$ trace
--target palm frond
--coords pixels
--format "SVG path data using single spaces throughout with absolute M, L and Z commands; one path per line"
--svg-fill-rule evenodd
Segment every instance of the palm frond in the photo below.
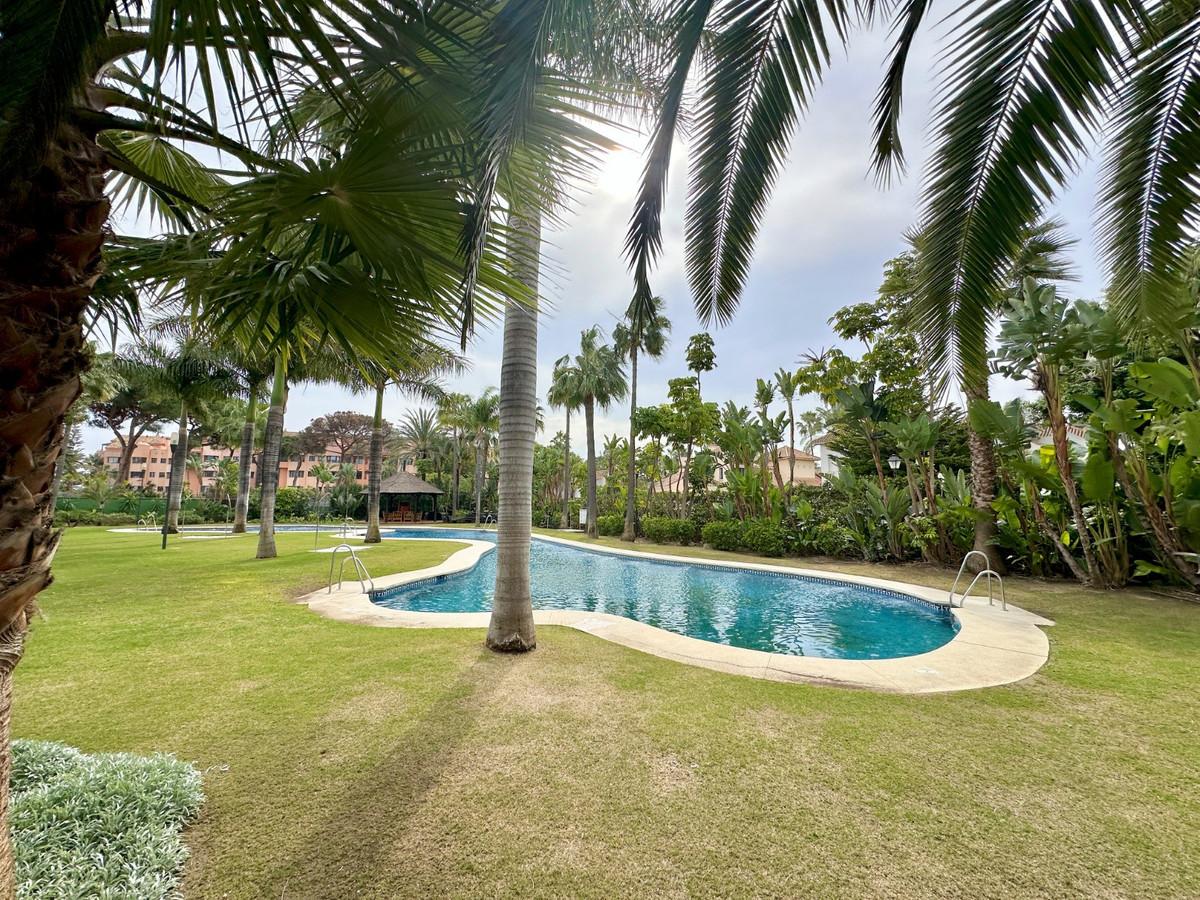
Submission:
M 701 46 L 708 18 L 714 6 L 714 0 L 679 0 L 668 19 L 666 43 L 668 59 L 672 61 L 662 92 L 640 186 L 625 242 L 625 254 L 634 272 L 636 298 L 644 300 L 654 295 L 650 284 L 650 271 L 662 247 L 662 215 L 675 133 L 682 120 L 684 94 L 693 63 Z
M 904 77 L 911 49 L 933 0 L 901 0 L 891 26 L 895 39 L 890 53 L 884 79 L 876 95 L 874 113 L 872 170 L 879 182 L 887 184 L 894 174 L 902 174 L 905 168 L 905 157 L 899 133 L 899 123 L 902 107 Z
M 722 9 L 696 119 L 695 151 L 699 161 L 692 173 L 687 214 L 687 269 L 699 320 L 727 322 L 736 308 L 751 260 L 754 242 L 771 187 L 786 157 L 788 144 L 798 118 L 829 61 L 831 42 L 844 39 L 850 21 L 844 4 L 819 5 L 799 0 L 744 0 Z
M 945 84 L 934 119 L 936 144 L 927 175 L 923 222 L 924 256 L 917 295 L 917 320 L 936 365 L 955 359 L 962 372 L 986 373 L 986 335 L 1006 263 L 1016 250 L 1024 229 L 1040 217 L 1044 206 L 1073 172 L 1090 147 L 1105 95 L 1122 60 L 1118 35 L 1127 31 L 1132 3 L 1126 0 L 1063 4 L 1055 0 L 1005 0 L 972 7 L 958 26 L 941 74 Z
M 109 131 L 100 135 L 98 140 L 105 148 L 118 174 L 109 183 L 109 193 L 116 201 L 117 208 L 133 207 L 135 215 L 140 216 L 145 212 L 154 220 L 191 230 L 206 213 L 226 184 L 223 179 L 175 144 L 159 135 Z
M 1116 135 L 1110 146 L 1106 166 L 1106 185 L 1101 198 L 1102 213 L 1101 236 L 1112 274 L 1110 295 L 1114 310 L 1127 321 L 1153 316 L 1163 307 L 1154 300 L 1170 293 L 1200 224 L 1200 184 L 1196 176 L 1196 164 L 1200 157 L 1200 12 L 1194 3 L 1164 4 L 1155 23 L 1155 33 L 1136 51 L 1131 71 L 1116 100 Z

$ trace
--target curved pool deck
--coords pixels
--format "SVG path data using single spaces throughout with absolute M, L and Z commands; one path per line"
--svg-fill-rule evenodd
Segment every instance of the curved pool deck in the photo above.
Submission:
M 968 599 L 965 606 L 950 609 L 960 625 L 951 641 L 931 651 L 913 656 L 869 660 L 839 659 L 773 653 L 730 646 L 674 633 L 618 615 L 577 610 L 534 610 L 536 625 L 564 625 L 653 655 L 722 672 L 780 681 L 818 683 L 891 692 L 926 693 L 965 690 L 1008 684 L 1033 676 L 1049 658 L 1049 641 L 1041 628 L 1054 622 L 1009 604 L 1007 612 L 983 599 Z M 423 612 L 390 609 L 375 604 L 354 580 L 331 592 L 323 588 L 300 599 L 315 612 L 333 620 L 380 627 L 441 628 L 487 628 L 490 612 Z M 587 544 L 587 550 L 646 559 L 721 566 L 736 569 L 805 575 L 897 591 L 942 606 L 949 606 L 945 590 L 881 579 L 774 565 L 684 557 Z M 495 543 L 455 537 L 449 528 L 446 538 L 468 544 L 437 566 L 373 579 L 377 591 L 471 569 Z M 578 542 L 539 534 L 534 538 L 580 548 Z

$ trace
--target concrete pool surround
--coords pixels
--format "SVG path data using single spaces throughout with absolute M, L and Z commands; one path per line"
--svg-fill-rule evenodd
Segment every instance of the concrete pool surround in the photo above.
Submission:
M 774 653 L 730 646 L 674 633 L 618 615 L 580 610 L 534 610 L 535 624 L 567 626 L 652 655 L 723 672 L 779 681 L 819 683 L 890 692 L 929 693 L 974 689 L 1013 683 L 1034 675 L 1049 658 L 1049 642 L 1042 628 L 1054 622 L 1010 604 L 1006 611 L 982 598 L 971 597 L 962 606 L 949 608 L 959 627 L 950 641 L 934 650 L 913 656 L 869 660 L 837 659 Z M 315 613 L 339 621 L 382 627 L 487 629 L 490 612 L 423 612 L 385 608 L 373 602 L 354 580 L 331 592 L 324 588 L 301 598 Z M 691 558 L 592 545 L 539 534 L 534 539 L 558 543 L 575 549 L 661 561 L 802 576 L 895 591 L 944 608 L 949 607 L 947 591 L 882 579 L 775 565 Z M 447 527 L 445 539 L 466 544 L 438 565 L 410 572 L 373 578 L 378 591 L 467 571 L 496 546 L 492 542 L 458 537 Z

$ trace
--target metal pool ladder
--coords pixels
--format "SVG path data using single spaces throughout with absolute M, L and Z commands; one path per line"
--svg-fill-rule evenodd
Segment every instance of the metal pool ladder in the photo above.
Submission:
M 951 607 L 955 607 L 955 595 L 960 580 L 964 573 L 969 560 L 976 555 L 982 558 L 984 562 L 984 568 L 976 575 L 967 588 L 959 598 L 958 606 L 962 607 L 967 596 L 969 596 L 980 578 L 986 578 L 988 589 L 989 606 L 993 605 L 993 578 L 999 586 L 1000 599 L 1003 611 L 1007 610 L 1002 577 L 991 568 L 986 554 L 978 550 L 971 550 L 965 555 L 949 595 L 949 602 Z
M 331 593 L 333 589 L 333 569 L 338 553 L 344 550 L 348 552 L 348 557 L 343 557 L 338 572 L 337 586 L 340 591 L 342 585 L 344 568 L 347 561 L 353 561 L 355 572 L 364 593 L 373 592 L 375 588 L 374 583 L 364 564 L 357 556 L 353 547 L 345 542 L 336 546 L 332 552 L 328 586 L 327 593 Z

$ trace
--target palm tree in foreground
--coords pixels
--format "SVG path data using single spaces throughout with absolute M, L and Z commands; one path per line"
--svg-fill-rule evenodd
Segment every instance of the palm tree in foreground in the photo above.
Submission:
M 459 302 L 464 265 L 486 301 L 499 295 L 492 263 L 497 245 L 485 226 L 497 213 L 488 202 L 471 219 L 480 236 L 462 246 L 467 214 L 463 200 L 481 173 L 462 161 L 478 162 L 461 105 L 446 98 L 472 97 L 477 67 L 468 59 L 480 24 L 455 4 L 433 4 L 416 15 L 402 5 L 373 0 L 348 5 L 326 0 L 187 2 L 128 0 L 47 4 L 34 0 L 0 3 L 0 239 L 0 276 L 6 371 L 14 373 L 0 406 L 0 458 L 21 461 L 22 476 L 0 484 L 0 505 L 12 517 L 10 551 L 0 558 L 0 695 L 0 784 L 7 784 L 10 675 L 21 656 L 30 605 L 48 582 L 58 535 L 51 526 L 54 469 L 63 447 L 63 423 L 88 361 L 83 335 L 109 309 L 125 308 L 137 293 L 105 296 L 101 268 L 112 190 L 127 188 L 184 230 L 220 224 L 223 264 L 254 254 L 255 261 L 199 307 L 222 328 L 241 324 L 260 333 L 274 356 L 300 326 L 296 307 L 316 315 L 317 340 L 387 359 L 394 332 L 424 328 L 433 312 L 445 328 Z M 360 138 L 315 159 L 269 159 L 251 145 L 250 134 L 264 124 L 284 135 L 297 123 L 292 91 L 321 84 L 338 108 L 354 110 Z M 408 102 L 369 106 L 349 71 L 367 62 Z M 226 192 L 221 174 L 203 169 L 177 145 L 181 140 L 221 152 L 223 168 L 237 168 L 237 190 Z M 0 898 L 15 891 L 5 794 L 0 790 Z M 259 306 L 264 287 L 275 284 L 292 296 L 295 307 Z M 280 410 L 288 373 L 276 357 L 273 406 Z M 377 292 L 381 279 L 391 284 L 382 299 Z M 537 93 L 510 92 L 524 103 Z M 272 556 L 269 528 L 262 547 Z
M 667 344 L 667 337 L 671 326 L 664 314 L 664 301 L 656 296 L 643 303 L 635 298 L 626 311 L 625 320 L 617 325 L 613 334 L 616 353 L 630 362 L 630 429 L 628 438 L 627 489 L 622 540 L 635 541 L 637 529 L 636 487 L 637 482 L 635 413 L 637 406 L 638 361 L 641 354 L 655 360 L 661 359 Z

